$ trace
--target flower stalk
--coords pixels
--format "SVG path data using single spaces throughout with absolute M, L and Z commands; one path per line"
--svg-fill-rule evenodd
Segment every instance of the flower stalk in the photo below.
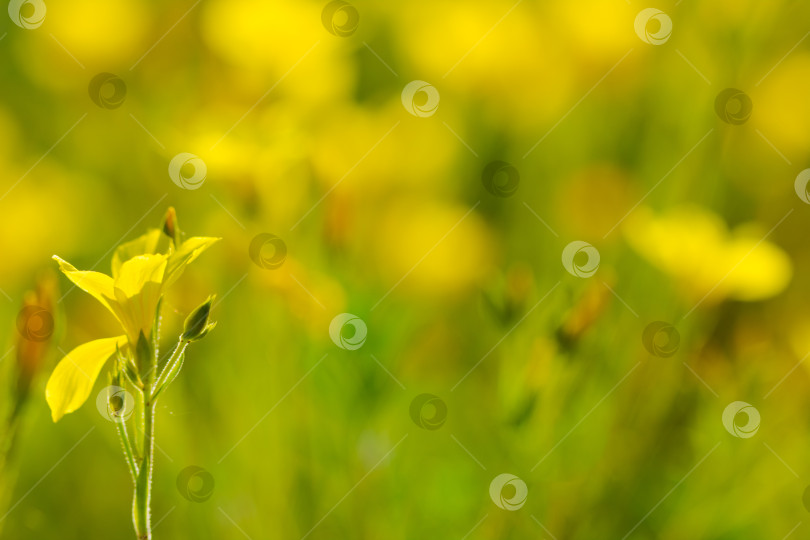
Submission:
M 219 239 L 195 237 L 183 241 L 174 210 L 169 209 L 162 229 L 153 229 L 138 239 L 119 246 L 113 257 L 112 277 L 96 272 L 78 270 L 64 260 L 55 257 L 66 276 L 78 286 L 99 300 L 117 319 L 124 333 L 120 336 L 97 340 L 77 347 L 58 364 L 47 385 L 46 396 L 54 421 L 82 405 L 89 395 L 95 378 L 111 356 L 116 358 L 110 374 L 108 392 L 100 404 L 106 404 L 109 419 L 114 423 L 134 486 L 132 509 L 133 526 L 138 540 L 152 540 L 151 505 L 154 462 L 156 404 L 159 397 L 177 376 L 182 367 L 187 345 L 203 338 L 215 325 L 210 319 L 212 296 L 188 316 L 184 329 L 169 359 L 161 366 L 159 360 L 159 350 L 162 302 L 166 289 L 178 279 L 187 265 Z M 133 430 L 127 429 L 128 420 L 133 423 Z M 79 370 L 85 377 L 78 376 Z

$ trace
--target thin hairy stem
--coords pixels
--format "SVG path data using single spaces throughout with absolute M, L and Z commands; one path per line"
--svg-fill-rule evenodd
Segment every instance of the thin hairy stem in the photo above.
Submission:
M 127 431 L 125 418 L 120 417 L 116 417 L 115 422 L 117 432 L 122 445 L 127 463 L 133 482 L 137 481 L 139 470 L 132 447 Z

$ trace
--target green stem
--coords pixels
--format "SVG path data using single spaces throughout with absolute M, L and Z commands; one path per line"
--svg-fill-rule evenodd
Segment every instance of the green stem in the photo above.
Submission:
M 151 389 L 153 393 L 153 400 L 157 398 L 168 385 L 172 382 L 179 372 L 183 362 L 184 352 L 189 342 L 181 339 L 178 343 L 176 347 Z
M 125 418 L 119 417 L 114 421 L 119 438 L 121 442 L 133 482 L 136 482 L 139 472 L 127 431 Z
M 136 481 L 133 508 L 133 520 L 138 540 L 151 540 L 151 516 L 150 512 L 151 486 L 153 465 L 154 431 L 154 402 L 146 394 L 144 398 L 143 435 L 143 457 Z

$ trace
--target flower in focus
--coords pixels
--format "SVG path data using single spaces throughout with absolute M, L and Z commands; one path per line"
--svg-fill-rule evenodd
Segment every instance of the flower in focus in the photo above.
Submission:
M 193 237 L 181 243 L 174 241 L 160 230 L 152 229 L 139 238 L 119 246 L 112 258 L 112 277 L 99 272 L 79 270 L 59 257 L 54 256 L 62 272 L 77 286 L 94 297 L 109 310 L 119 323 L 123 331 L 123 335 L 95 340 L 76 347 L 61 360 L 50 377 L 46 389 L 46 397 L 54 421 L 79 408 L 86 400 L 101 369 L 109 358 L 117 351 L 135 358 L 139 340 L 150 339 L 163 294 L 180 276 L 188 264 L 219 239 L 208 237 Z M 166 229 L 174 231 L 175 222 L 173 210 L 169 210 L 171 226 Z
M 677 209 L 656 217 L 649 209 L 640 209 L 629 218 L 623 232 L 631 246 L 653 265 L 675 278 L 691 298 L 720 301 L 726 298 L 745 301 L 754 301 L 769 298 L 784 290 L 792 277 L 792 264 L 787 254 L 779 247 L 764 239 L 764 234 L 749 227 L 741 227 L 731 233 L 720 218 L 704 209 L 691 207 Z

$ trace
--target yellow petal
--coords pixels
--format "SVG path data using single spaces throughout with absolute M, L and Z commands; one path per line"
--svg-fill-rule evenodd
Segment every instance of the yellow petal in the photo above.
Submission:
M 115 352 L 117 347 L 123 346 L 127 340 L 126 335 L 117 337 L 95 340 L 76 347 L 59 362 L 48 381 L 46 388 L 46 399 L 51 410 L 53 421 L 58 421 L 63 415 L 74 411 L 80 407 L 87 399 L 102 367 Z
M 121 289 L 116 288 L 115 290 L 118 301 L 115 308 L 119 310 L 120 319 L 127 333 L 131 345 L 136 346 L 139 333 L 143 333 L 146 338 L 150 336 L 156 316 L 158 304 L 162 293 L 162 283 L 154 281 L 147 281 L 139 292 L 128 298 Z
M 164 284 L 167 287 L 179 278 L 186 266 L 192 262 L 209 247 L 221 239 L 214 237 L 192 237 L 182 243 L 178 249 L 173 253 L 169 257 Z
M 124 262 L 137 256 L 142 255 L 158 253 L 168 250 L 170 239 L 157 229 L 150 229 L 148 232 L 138 238 L 120 245 L 116 249 L 113 256 L 112 263 L 112 272 L 113 278 L 117 278 L 120 272 L 120 268 Z
M 79 271 L 74 266 L 55 255 L 52 258 L 57 261 L 62 272 L 77 286 L 94 297 L 115 315 L 110 302 L 115 300 L 114 286 L 114 282 L 112 278 L 102 273 L 91 271 Z
M 150 255 L 140 255 L 132 258 L 124 262 L 119 269 L 119 273 L 114 283 L 114 289 L 124 294 L 127 298 L 131 298 L 140 292 L 148 282 L 158 283 L 162 284 L 167 262 L 167 256 L 158 254 L 152 254 Z

